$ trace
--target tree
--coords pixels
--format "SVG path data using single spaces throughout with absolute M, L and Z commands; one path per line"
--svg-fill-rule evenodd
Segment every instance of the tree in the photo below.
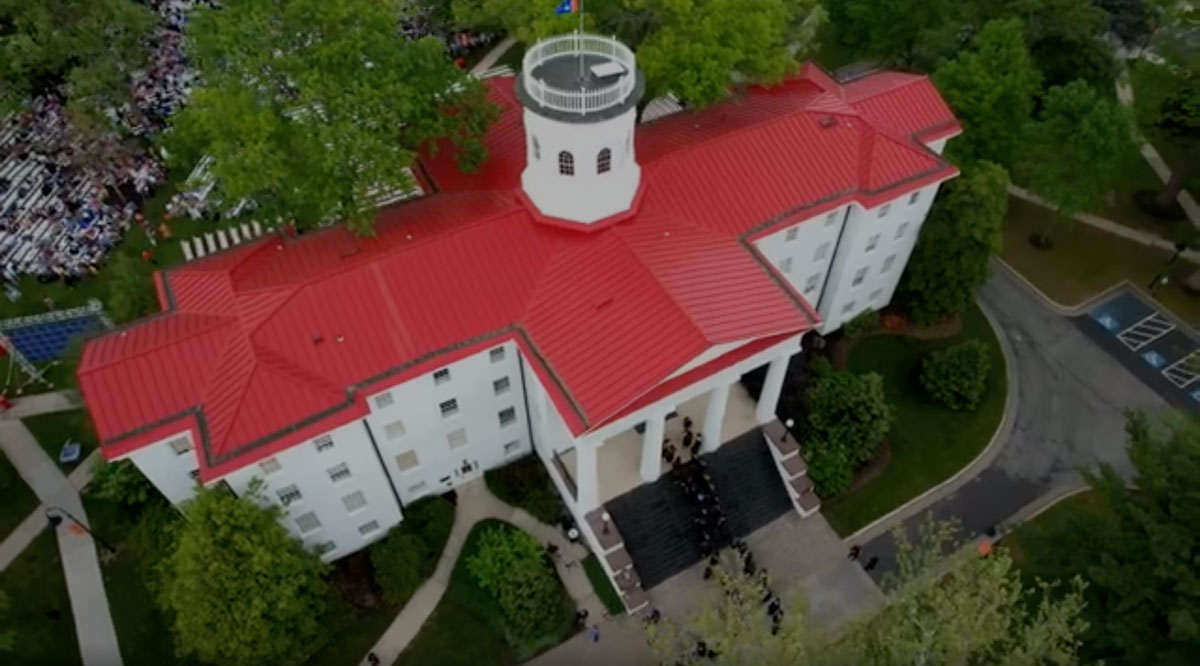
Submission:
M 157 495 L 154 487 L 133 463 L 127 460 L 119 461 L 106 461 L 98 470 L 87 487 L 87 492 L 90 496 L 136 508 L 143 506 Z
M 1020 129 L 1027 123 L 1034 109 L 1034 98 L 1040 89 L 1040 75 L 1034 67 L 1024 40 L 1024 29 L 1019 19 L 1000 19 L 989 21 L 978 36 L 973 50 L 964 51 L 938 68 L 933 77 L 934 82 L 956 114 L 964 128 L 963 134 L 951 143 L 949 154 L 960 164 L 989 159 L 1009 169 L 1020 151 Z
M 1108 88 L 1114 84 L 1115 64 L 1111 48 L 1102 38 L 1109 24 L 1109 15 L 1090 0 L 999 0 L 982 4 L 984 15 L 989 18 L 1017 17 L 1022 21 L 1026 29 L 1026 39 L 1031 54 L 1047 85 L 1061 85 L 1082 77 L 1097 88 Z
M 189 25 L 188 49 L 205 82 L 194 92 L 187 106 L 172 118 L 173 129 L 166 138 L 171 154 L 211 154 L 218 198 L 230 202 L 252 196 L 262 217 L 292 220 L 304 228 L 341 218 L 356 233 L 372 232 L 377 192 L 407 189 L 414 183 L 403 167 L 413 163 L 418 150 L 446 137 L 457 147 L 460 166 L 471 170 L 485 157 L 481 138 L 496 114 L 483 83 L 464 74 L 446 55 L 440 39 L 406 40 L 395 29 L 403 0 L 298 0 L 282 3 L 266 0 L 248 0 L 193 12 Z
M 952 410 L 975 410 L 985 390 L 991 362 L 988 346 L 978 339 L 972 339 L 928 354 L 922 361 L 920 379 L 922 387 L 936 400 Z
M 321 577 L 326 568 L 314 554 L 306 551 L 277 521 L 279 508 L 262 508 L 248 498 L 238 498 L 225 491 L 200 489 L 195 499 L 184 508 L 186 520 L 180 528 L 175 548 L 165 563 L 160 602 L 170 614 L 177 651 L 209 663 L 252 666 L 264 664 L 299 664 L 325 641 L 331 589 Z
M 988 162 L 979 162 L 965 168 L 960 177 L 945 184 L 926 222 L 898 287 L 898 301 L 911 319 L 919 323 L 932 323 L 961 312 L 973 303 L 975 291 L 988 277 L 988 258 L 1000 251 L 1003 242 L 1002 227 L 1008 204 L 1008 174 L 1001 166 Z
M 672 93 L 692 107 L 703 107 L 724 98 L 734 85 L 744 83 L 775 83 L 797 68 L 799 60 L 812 48 L 816 31 L 826 15 L 816 0 L 602 0 L 589 4 L 584 27 L 616 36 L 637 52 L 638 64 L 646 76 L 646 94 L 642 104 L 657 96 Z M 454 0 L 454 14 L 460 24 L 504 29 L 525 43 L 578 28 L 578 16 L 555 17 L 556 0 Z
M 149 266 L 139 262 L 134 256 L 124 253 L 116 253 L 108 270 L 109 280 L 109 290 L 106 302 L 106 308 L 109 315 L 115 322 L 123 323 L 154 312 L 158 305 Z
M 556 627 L 556 618 L 561 617 L 562 604 L 557 577 L 549 567 L 540 543 L 527 533 L 507 525 L 498 525 L 482 529 L 475 553 L 466 558 L 467 569 L 483 589 L 491 593 L 502 611 L 506 628 L 518 645 L 528 649 L 544 638 L 548 627 Z
M 826 665 L 893 666 L 916 664 L 1052 664 L 1062 666 L 1076 663 L 1077 638 L 1085 625 L 1080 619 L 1082 582 L 1074 581 L 1066 594 L 1029 599 L 1039 588 L 1025 588 L 1008 555 L 1001 551 L 984 558 L 951 539 L 952 525 L 926 523 L 916 545 L 898 533 L 900 573 L 887 581 L 885 602 L 835 633 L 818 631 L 807 624 L 805 599 L 799 594 L 791 599 L 776 631 L 763 608 L 764 584 L 745 575 L 727 551 L 711 580 L 723 593 L 706 599 L 682 623 L 666 618 L 646 625 L 651 645 L 661 663 L 689 666 L 794 666 L 800 664 Z M 697 641 L 716 654 L 712 658 L 698 655 Z
M 893 413 L 884 396 L 882 377 L 876 373 L 858 374 L 834 370 L 824 358 L 809 367 L 814 381 L 805 396 L 808 428 L 804 432 L 802 446 L 817 493 L 826 498 L 848 489 L 855 469 L 875 457 L 890 427 Z
M 1109 29 L 1125 46 L 1141 46 L 1152 31 L 1153 11 L 1143 0 L 1092 0 L 1096 5 L 1106 11 L 1110 16 Z
M 144 43 L 155 22 L 155 14 L 143 4 L 126 0 L 0 0 L 0 112 L 38 94 L 59 88 L 66 93 L 69 109 L 97 120 L 105 119 L 104 110 L 130 100 L 129 73 L 143 68 L 149 52 Z
M 956 14 L 960 8 L 947 0 L 914 1 L 910 0 L 833 0 L 831 10 L 840 41 L 859 47 L 862 54 L 912 68 L 920 59 L 931 65 L 938 55 L 952 49 L 960 22 Z
M 396 605 L 404 605 L 427 578 L 433 574 L 454 521 L 454 506 L 441 496 L 430 496 L 406 506 L 404 520 L 383 539 L 372 544 L 369 551 L 375 578 L 389 603 Z
M 1192 416 L 1175 415 L 1163 424 L 1154 423 L 1143 413 L 1131 412 L 1127 420 L 1128 453 L 1136 471 L 1133 482 L 1138 491 L 1132 493 L 1110 465 L 1103 466 L 1098 475 L 1088 475 L 1088 481 L 1099 494 L 1113 521 L 1093 527 L 1103 535 L 1104 546 L 1086 572 L 1091 584 L 1089 600 L 1096 607 L 1092 614 L 1101 623 L 1094 635 L 1101 656 L 1122 656 L 1130 663 L 1173 663 L 1167 657 L 1200 654 L 1200 569 L 1196 567 L 1200 543 L 1200 425 Z
M 1029 125 L 1026 131 L 1028 139 L 1022 169 L 1032 190 L 1055 206 L 1058 219 L 1068 219 L 1076 213 L 1097 206 L 1133 152 L 1129 115 L 1123 107 L 1098 95 L 1092 87 L 1083 81 L 1074 81 L 1068 85 L 1050 87 L 1043 101 L 1043 108 L 1037 121 Z M 1040 247 L 1050 247 L 1052 224 L 1032 240 Z

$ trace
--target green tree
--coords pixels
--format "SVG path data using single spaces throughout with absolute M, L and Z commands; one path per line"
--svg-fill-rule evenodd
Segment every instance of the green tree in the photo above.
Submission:
M 106 300 L 106 311 L 115 322 L 123 323 L 154 312 L 158 307 L 150 266 L 132 255 L 125 253 L 116 253 L 108 270 L 108 296 Z
M 827 498 L 843 491 L 849 487 L 855 469 L 874 458 L 890 429 L 893 413 L 884 396 L 882 377 L 876 373 L 858 374 L 835 370 L 822 358 L 809 368 L 814 378 L 806 396 L 807 427 L 802 440 L 804 454 L 809 465 L 809 473 L 819 495 Z
M 979 162 L 965 168 L 960 177 L 945 184 L 926 221 L 898 288 L 898 301 L 913 320 L 919 323 L 932 323 L 961 312 L 973 302 L 975 291 L 988 277 L 988 259 L 1002 248 L 1002 226 L 1008 205 L 1008 174 L 1001 166 L 988 162 Z
M 1038 120 L 1030 124 L 1026 131 L 1027 141 L 1023 164 L 1020 169 L 1034 192 L 1055 206 L 1057 219 L 1068 219 L 1076 213 L 1097 206 L 1134 152 L 1129 115 L 1123 107 L 1101 96 L 1084 81 L 1074 81 L 1066 85 L 1051 87 L 1046 94 Z M 1049 247 L 1053 223 L 1034 240 L 1040 246 Z
M 179 531 L 175 549 L 163 566 L 164 573 L 160 601 L 170 615 L 177 651 L 209 663 L 247 666 L 299 664 L 327 639 L 327 617 L 332 590 L 322 577 L 325 567 L 315 555 L 306 551 L 277 521 L 279 509 L 258 507 L 249 497 L 238 498 L 224 490 L 202 490 L 184 510 L 186 519 Z
M 1030 52 L 1047 85 L 1062 85 L 1081 77 L 1097 88 L 1111 88 L 1115 74 L 1115 62 L 1111 47 L 1101 38 L 1109 26 L 1110 16 L 1090 0 L 1000 0 L 981 4 L 985 15 L 991 18 L 1014 17 L 1023 20 Z
M 1020 151 L 1021 141 L 1019 129 L 1029 121 L 1034 108 L 1034 98 L 1040 89 L 1040 76 L 1033 64 L 1025 44 L 1023 26 L 1018 19 L 990 20 L 978 36 L 972 50 L 960 52 L 956 57 L 940 66 L 933 75 L 933 80 L 963 125 L 964 133 L 950 144 L 948 154 L 961 165 L 980 160 L 990 160 L 1007 168 L 1011 167 Z
M 155 22 L 155 14 L 143 4 L 126 0 L 0 0 L 0 112 L 63 82 L 70 109 L 97 121 L 104 119 L 103 109 L 117 106 L 131 99 L 128 73 L 144 68 L 148 53 L 144 42 Z
M 491 593 L 502 611 L 507 631 L 517 645 L 528 648 L 544 638 L 548 627 L 555 627 L 561 612 L 559 582 L 546 561 L 541 545 L 533 537 L 518 529 L 505 526 L 498 526 L 484 530 L 480 536 L 477 551 L 467 559 L 467 569 L 483 589 Z
M 991 361 L 986 344 L 977 339 L 972 339 L 931 353 L 922 360 L 920 376 L 921 385 L 934 399 L 952 410 L 975 410 L 985 390 Z
M 485 157 L 481 137 L 496 114 L 483 83 L 466 75 L 449 60 L 439 39 L 406 40 L 395 29 L 403 0 L 246 0 L 193 12 L 189 25 L 189 53 L 205 80 L 184 109 L 172 118 L 173 130 L 165 135 L 172 155 L 211 154 L 218 196 L 227 202 L 253 196 L 262 217 L 292 220 L 304 228 L 335 219 L 345 220 L 353 231 L 366 234 L 373 230 L 376 192 L 409 188 L 414 182 L 402 167 L 412 163 L 419 149 L 445 137 L 457 146 L 460 166 L 471 170 Z
M 1100 624 L 1093 636 L 1099 656 L 1112 657 L 1123 656 L 1125 663 L 1186 663 L 1170 659 L 1200 654 L 1200 569 L 1196 566 L 1200 543 L 1200 424 L 1192 416 L 1176 415 L 1164 424 L 1153 423 L 1144 413 L 1131 412 L 1127 420 L 1128 454 L 1136 470 L 1133 482 L 1138 491 L 1130 493 L 1124 480 L 1109 466 L 1102 467 L 1098 475 L 1089 475 L 1088 482 L 1098 491 L 1113 521 L 1094 527 L 1104 536 L 1104 546 L 1087 569 L 1090 602 L 1096 606 L 1091 614 Z
M 402 606 L 408 601 L 422 583 L 434 572 L 454 521 L 454 505 L 440 496 L 430 496 L 405 507 L 404 520 L 383 539 L 372 544 L 369 551 L 375 578 L 389 603 Z
M 940 55 L 953 49 L 957 44 L 957 35 L 961 22 L 959 15 L 964 7 L 946 0 L 915 1 L 911 0 L 834 0 L 828 4 L 839 41 L 855 47 L 860 54 L 907 67 L 934 64 Z
M 102 464 L 87 487 L 87 492 L 90 496 L 136 508 L 143 506 L 157 495 L 153 486 L 133 463 L 127 460 L 120 461 L 108 461 Z

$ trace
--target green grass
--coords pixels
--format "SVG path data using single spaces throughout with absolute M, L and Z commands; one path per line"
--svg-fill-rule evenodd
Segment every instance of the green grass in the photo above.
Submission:
M 13 652 L 0 655 L 0 663 L 16 665 L 63 666 L 81 663 L 70 604 L 64 579 L 56 537 L 48 528 L 6 569 L 0 573 L 0 589 L 7 598 L 8 608 L 0 620 L 0 629 L 15 631 L 16 639 Z M 50 613 L 57 611 L 57 619 L 50 618 Z
M 397 660 L 395 666 L 513 666 L 532 658 L 533 654 L 521 654 L 506 640 L 500 608 L 489 592 L 479 586 L 467 568 L 466 560 L 478 550 L 478 541 L 483 530 L 492 527 L 516 528 L 498 520 L 485 520 L 476 524 L 468 536 L 444 594 L 433 613 Z M 573 604 L 560 584 L 562 613 L 556 627 L 546 627 L 547 635 L 553 640 L 540 649 L 547 649 L 567 639 L 574 631 Z
M 1135 114 L 1141 133 L 1158 151 L 1169 167 L 1179 163 L 1195 148 L 1200 139 L 1170 133 L 1153 123 L 1157 119 L 1158 111 L 1166 97 L 1184 83 L 1180 80 L 1164 65 L 1157 65 L 1141 59 L 1129 63 L 1130 83 L 1134 93 Z M 1200 173 L 1185 182 L 1185 188 L 1195 196 L 1200 196 Z
M 1035 232 L 1041 232 L 1053 219 L 1053 213 L 1045 208 L 1011 197 L 1004 227 L 1004 248 L 1000 257 L 1052 299 L 1065 306 L 1077 305 L 1124 279 L 1144 289 L 1164 266 L 1170 256 L 1169 252 L 1141 245 L 1078 222 L 1061 222 L 1052 231 L 1055 247 L 1050 250 L 1039 250 L 1029 244 L 1028 237 Z M 1200 298 L 1172 284 L 1154 290 L 1154 297 L 1181 319 L 1193 324 L 1200 322 Z M 1187 262 L 1180 261 L 1177 265 L 1183 267 Z
M 532 516 L 542 522 L 551 525 L 556 525 L 567 512 L 562 500 L 554 486 L 540 458 L 534 454 L 529 454 L 502 467 L 485 471 L 485 481 L 488 488 L 495 496 L 509 505 L 525 509 Z
M 400 609 L 384 603 L 381 607 L 367 612 L 357 612 L 347 605 L 342 611 L 342 618 L 335 633 L 330 642 L 304 662 L 304 666 L 347 666 L 357 663 L 374 645 L 395 618 Z
M 0 508 L 0 539 L 6 536 L 19 524 L 37 507 L 39 503 L 36 496 L 23 480 L 4 454 L 0 451 Z
M 583 568 L 597 596 L 611 616 L 615 616 L 623 614 L 625 610 L 624 605 L 595 554 L 589 554 L 583 561 Z
M 1068 579 L 1077 574 L 1084 574 L 1077 562 L 1079 553 L 1089 551 L 1088 545 L 1096 545 L 1088 539 L 1089 530 L 1084 528 L 1095 520 L 1103 517 L 1106 510 L 1100 496 L 1093 491 L 1088 490 L 1064 499 L 1030 520 L 1022 524 L 1001 541 L 1028 582 L 1038 577 L 1046 581 Z
M 973 306 L 962 314 L 962 330 L 957 336 L 939 340 L 920 340 L 898 335 L 878 335 L 859 340 L 850 351 L 847 369 L 859 373 L 876 372 L 883 376 L 886 398 L 896 411 L 890 435 L 891 458 L 881 473 L 854 491 L 825 502 L 821 511 L 838 534 L 848 535 L 951 476 L 969 463 L 986 447 L 1002 419 L 1006 391 L 1006 374 L 1004 358 L 994 333 L 980 310 Z M 979 338 L 987 344 L 992 359 L 986 390 L 978 408 L 972 412 L 949 410 L 927 398 L 917 382 L 919 363 L 928 352 L 948 346 L 969 338 Z
M 77 409 L 66 411 L 42 414 L 23 418 L 23 422 L 52 460 L 57 463 L 58 455 L 63 443 L 68 439 L 80 442 L 83 446 L 79 462 L 59 466 L 68 471 L 73 469 L 97 448 L 97 440 L 86 409 Z

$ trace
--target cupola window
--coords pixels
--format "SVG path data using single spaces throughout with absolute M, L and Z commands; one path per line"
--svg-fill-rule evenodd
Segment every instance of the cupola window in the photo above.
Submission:
M 611 167 L 611 150 L 608 148 L 604 148 L 597 154 L 597 173 L 605 173 L 610 171 Z
M 573 154 L 568 151 L 561 151 L 558 156 L 559 168 L 560 175 L 574 175 L 575 172 Z

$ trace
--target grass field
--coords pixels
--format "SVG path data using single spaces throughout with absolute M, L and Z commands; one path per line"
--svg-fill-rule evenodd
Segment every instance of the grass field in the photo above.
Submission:
M 6 536 L 38 506 L 39 502 L 33 492 L 26 484 L 4 454 L 0 452 L 0 504 L 3 508 L 0 512 L 0 539 Z
M 97 446 L 97 439 L 86 410 L 78 409 L 67 411 L 42 414 L 23 418 L 23 422 L 53 461 L 57 462 L 59 452 L 63 443 L 69 439 L 82 443 L 82 450 L 79 462 L 87 457 Z M 75 468 L 79 463 L 77 462 L 59 466 L 67 472 Z
M 876 372 L 883 376 L 886 398 L 895 409 L 895 418 L 890 434 L 891 458 L 881 473 L 855 490 L 823 503 L 822 512 L 833 528 L 841 535 L 848 535 L 951 476 L 969 463 L 986 447 L 1002 419 L 1006 391 L 1006 372 L 1004 359 L 994 332 L 980 310 L 974 306 L 962 314 L 962 328 L 959 334 L 942 340 L 920 340 L 898 335 L 878 335 L 859 340 L 849 352 L 848 369 L 857 373 Z M 921 360 L 927 353 L 971 338 L 978 338 L 986 343 L 990 352 L 991 364 L 986 390 L 978 408 L 974 412 L 952 411 L 927 399 L 917 380 Z
M 0 628 L 13 631 L 16 635 L 13 652 L 0 655 L 0 663 L 18 665 L 70 666 L 81 663 L 72 614 L 62 569 L 56 536 L 50 529 L 45 529 L 9 567 L 0 573 L 0 589 L 7 598 L 8 608 L 0 619 Z

